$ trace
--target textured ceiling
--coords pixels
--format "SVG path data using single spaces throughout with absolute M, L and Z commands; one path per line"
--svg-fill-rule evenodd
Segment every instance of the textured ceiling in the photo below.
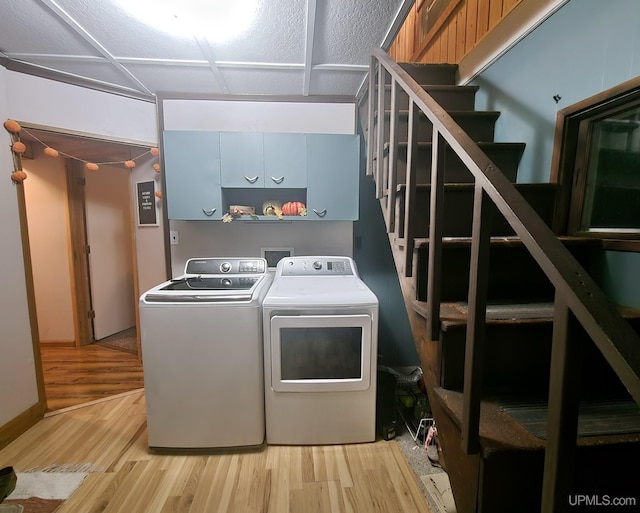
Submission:
M 212 37 L 192 35 L 182 38 L 167 34 L 134 18 L 113 0 L 0 0 L 0 64 L 10 68 L 99 88 L 152 99 L 156 94 L 322 96 L 356 96 L 367 73 L 371 49 L 377 47 L 387 48 L 413 1 L 405 0 L 259 0 L 256 20 L 242 37 L 228 43 L 214 43 Z

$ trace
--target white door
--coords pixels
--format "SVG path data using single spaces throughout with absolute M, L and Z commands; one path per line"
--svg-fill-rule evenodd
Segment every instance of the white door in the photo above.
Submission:
M 132 242 L 130 171 L 123 168 L 103 166 L 96 172 L 87 171 L 85 189 L 87 238 L 90 249 L 89 259 L 92 308 L 95 313 L 93 325 L 94 338 L 98 340 L 135 326 L 135 315 Z

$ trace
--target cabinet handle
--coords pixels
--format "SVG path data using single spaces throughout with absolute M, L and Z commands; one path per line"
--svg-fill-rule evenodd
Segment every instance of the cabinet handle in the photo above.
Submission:
M 317 209 L 312 209 L 315 214 L 320 217 L 324 217 L 326 215 L 327 211 L 328 210 L 324 209 L 320 211 L 316 210 Z
M 244 177 L 246 181 L 252 184 L 256 182 L 257 181 L 259 177 L 258 176 L 252 177 L 244 176 L 246 177 Z
M 212 208 L 214 209 L 208 210 L 203 208 L 202 210 L 205 215 L 210 217 L 211 216 L 216 212 L 217 208 Z
M 271 179 L 274 183 L 279 184 L 283 181 L 285 177 L 283 176 L 276 178 L 272 176 Z

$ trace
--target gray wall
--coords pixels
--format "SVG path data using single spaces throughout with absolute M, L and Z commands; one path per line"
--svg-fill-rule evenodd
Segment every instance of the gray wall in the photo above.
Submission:
M 526 142 L 527 146 L 520 167 L 518 182 L 548 182 L 550 177 L 554 130 L 558 111 L 586 98 L 640 75 L 640 2 L 636 0 L 616 0 L 609 2 L 598 0 L 572 0 L 563 7 L 478 77 L 473 83 L 481 87 L 476 104 L 477 110 L 500 110 L 501 114 L 496 127 L 496 141 Z M 617 303 L 640 307 L 640 287 L 632 287 L 640 264 L 640 255 L 607 252 L 598 258 L 593 270 L 594 275 L 610 298 Z M 553 95 L 559 95 L 561 99 L 557 104 Z

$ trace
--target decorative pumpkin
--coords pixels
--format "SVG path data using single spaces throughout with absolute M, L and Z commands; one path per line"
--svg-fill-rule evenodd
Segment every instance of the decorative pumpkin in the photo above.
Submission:
M 153 166 L 153 168 L 156 173 L 160 173 L 161 169 L 161 168 L 160 164 L 156 163 L 154 163 Z
M 98 171 L 99 167 L 97 164 L 88 162 L 85 165 L 86 169 L 90 171 Z
M 160 191 L 156 191 L 155 194 L 156 197 L 158 198 L 162 198 L 162 192 Z
M 21 127 L 19 123 L 14 120 L 9 119 L 4 122 L 4 125 L 5 129 L 11 133 L 18 133 L 21 131 Z
M 284 215 L 289 216 L 299 216 L 306 215 L 306 207 L 304 203 L 298 201 L 286 202 L 282 207 L 282 211 Z
M 131 160 L 128 160 L 124 162 L 124 166 L 130 169 L 134 168 L 136 165 L 135 161 Z
M 20 141 L 13 142 L 12 149 L 15 153 L 20 154 L 24 153 L 26 149 L 26 145 Z
M 14 172 L 11 175 L 12 180 L 17 183 L 24 181 L 27 177 L 27 173 L 22 170 L 18 170 Z
M 263 203 L 262 210 L 264 215 L 271 216 L 277 216 L 278 218 L 282 218 L 282 203 L 276 200 L 271 200 Z
M 45 155 L 54 158 L 58 157 L 59 153 L 58 151 L 53 148 L 49 147 L 46 147 L 43 151 Z
M 150 150 L 150 154 L 153 156 L 158 156 L 159 152 L 159 149 L 156 147 L 152 147 Z

